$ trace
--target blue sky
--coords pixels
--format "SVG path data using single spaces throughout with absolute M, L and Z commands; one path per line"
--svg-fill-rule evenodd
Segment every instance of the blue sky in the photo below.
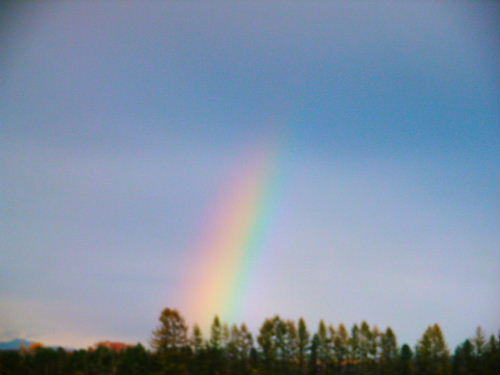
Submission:
M 163 306 L 177 306 L 187 288 L 182 283 L 198 255 L 193 245 L 215 198 L 245 150 L 277 129 L 289 135 L 277 212 L 269 229 L 272 240 L 264 250 L 241 316 L 255 330 L 264 318 L 276 313 L 292 318 L 305 317 L 314 328 L 321 317 L 335 324 L 366 320 L 381 326 L 392 325 L 402 342 L 414 344 L 429 323 L 440 322 L 451 345 L 471 335 L 478 324 L 491 333 L 499 329 L 498 179 L 499 61 L 498 1 L 467 2 L 153 2 L 45 2 L 2 5 L 0 31 L 0 83 L 2 234 L 0 265 L 0 338 L 27 337 L 70 346 L 89 345 L 102 338 L 146 342 Z

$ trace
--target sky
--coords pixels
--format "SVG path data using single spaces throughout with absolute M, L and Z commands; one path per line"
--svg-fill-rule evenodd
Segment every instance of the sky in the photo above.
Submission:
M 248 171 L 255 151 L 270 139 L 278 139 L 271 214 L 266 218 L 265 237 L 249 274 L 236 321 L 244 321 L 256 332 L 265 317 L 305 318 L 313 331 L 321 318 L 330 323 L 350 325 L 361 320 L 397 331 L 399 342 L 414 345 L 428 325 L 439 322 L 451 347 L 472 335 L 479 324 L 489 333 L 499 332 L 499 315 L 499 50 L 499 5 L 497 1 L 229 2 L 42 2 L 3 3 L 0 7 L 0 222 L 0 339 L 29 338 L 53 345 L 84 347 L 104 339 L 147 344 L 163 307 L 178 308 L 190 324 L 205 311 L 195 311 L 185 300 L 195 299 L 200 286 L 190 283 L 192 272 L 204 272 L 204 239 L 220 197 L 233 188 L 231 175 Z

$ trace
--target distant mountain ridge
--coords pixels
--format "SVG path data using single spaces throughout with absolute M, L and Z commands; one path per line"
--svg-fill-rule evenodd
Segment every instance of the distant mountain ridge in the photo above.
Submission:
M 4 342 L 0 342 L 0 350 L 19 350 L 23 344 L 27 347 L 28 347 L 35 342 L 33 342 L 25 339 L 23 339 L 18 338 L 13 340 Z
M 32 341 L 25 339 L 17 338 L 10 341 L 0 342 L 0 350 L 20 350 L 22 345 L 29 349 L 32 344 L 36 343 L 36 341 Z M 67 351 L 71 351 L 78 350 L 72 347 L 60 346 L 62 345 L 55 346 L 51 345 L 45 346 L 42 342 L 43 347 L 47 348 L 51 348 L 55 349 L 62 348 Z

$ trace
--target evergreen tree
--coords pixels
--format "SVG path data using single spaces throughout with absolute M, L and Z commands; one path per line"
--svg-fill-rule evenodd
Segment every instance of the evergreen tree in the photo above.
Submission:
M 491 335 L 489 340 L 486 346 L 484 358 L 485 367 L 488 374 L 491 374 L 499 371 L 500 367 L 500 345 L 499 341 L 500 337 L 500 331 L 498 340 L 494 335 Z
M 317 350 L 319 369 L 324 372 L 331 362 L 331 358 L 330 347 L 326 324 L 324 320 L 320 320 L 318 327 L 317 337 L 318 337 Z
M 187 335 L 188 329 L 183 318 L 176 309 L 165 308 L 159 318 L 160 325 L 153 333 L 151 344 L 157 355 L 163 367 L 163 371 L 167 374 L 181 375 L 187 373 L 187 356 L 189 347 L 189 343 Z
M 407 344 L 403 344 L 400 351 L 399 360 L 399 373 L 403 375 L 406 375 L 411 374 L 412 370 L 412 365 L 413 353 L 409 345 Z
M 363 321 L 359 327 L 358 336 L 359 358 L 360 364 L 359 362 L 358 371 L 365 373 L 369 373 L 374 371 L 375 363 L 375 357 L 377 349 L 377 337 L 372 331 L 369 325 L 366 321 Z
M 293 366 L 294 360 L 298 354 L 300 343 L 299 335 L 293 322 L 282 320 L 278 315 L 271 319 L 266 319 L 260 330 L 257 340 L 261 349 L 262 357 L 264 364 L 264 370 L 269 373 L 276 372 L 289 372 Z
M 230 333 L 230 337 L 226 345 L 226 350 L 229 370 L 228 373 L 241 373 L 240 363 L 241 365 L 241 360 L 239 343 L 241 334 L 238 326 L 235 323 L 231 328 Z
M 287 345 L 287 337 L 288 335 L 286 322 L 282 320 L 279 316 L 276 316 L 273 321 L 274 327 L 274 334 L 276 342 L 277 356 L 277 369 L 279 373 L 287 373 L 289 370 L 289 366 L 291 359 L 291 354 L 288 346 Z
M 245 323 L 242 323 L 241 326 L 240 330 L 241 334 L 241 339 L 239 345 L 244 356 L 247 357 L 249 356 L 254 343 L 252 334 L 247 327 Z
M 417 367 L 420 372 L 428 374 L 434 374 L 441 375 L 450 373 L 450 354 L 442 332 L 440 327 L 437 323 L 432 326 L 429 326 L 416 346 L 416 355 Z
M 204 346 L 204 342 L 202 332 L 200 328 L 196 323 L 193 327 L 192 335 L 191 339 L 191 343 L 194 353 L 198 353 L 202 350 Z
M 453 358 L 453 373 L 458 375 L 463 374 L 469 374 L 473 373 L 475 364 L 474 355 L 474 349 L 471 342 L 468 338 L 467 340 L 456 348 Z
M 196 323 L 193 327 L 192 334 L 190 340 L 191 345 L 193 353 L 193 361 L 189 365 L 189 369 L 190 373 L 196 374 L 205 373 L 207 372 L 207 348 L 203 336 L 201 329 Z
M 223 372 L 228 372 L 230 363 L 229 365 L 230 360 L 228 357 L 228 349 L 230 345 L 231 339 L 231 329 L 225 321 L 222 325 L 222 346 L 221 351 L 222 361 L 223 365 L 222 366 Z M 236 329 L 238 329 L 237 326 Z
M 473 348 L 474 364 L 474 371 L 478 374 L 482 374 L 486 371 L 484 358 L 485 354 L 486 344 L 486 338 L 483 330 L 480 326 L 476 328 L 474 337 L 471 340 Z
M 188 345 L 187 334 L 187 327 L 183 318 L 177 310 L 165 308 L 160 316 L 160 325 L 157 329 L 153 331 L 153 337 L 151 342 L 152 348 L 159 352 L 166 351 L 172 351 L 179 350 Z
M 306 372 L 307 356 L 307 350 L 309 346 L 310 333 L 309 332 L 306 324 L 303 318 L 301 317 L 298 322 L 298 329 L 297 348 L 297 352 L 298 364 L 301 372 Z
M 486 340 L 485 335 L 483 330 L 480 326 L 476 328 L 475 335 L 472 341 L 474 352 L 474 356 L 477 358 L 481 358 L 484 352 L 484 351 L 486 344 Z
M 207 354 L 207 366 L 210 373 L 216 374 L 220 374 L 224 372 L 225 368 L 224 353 L 224 336 L 223 327 L 218 316 L 215 316 L 210 329 L 210 335 L 209 346 Z
M 337 329 L 333 344 L 333 351 L 336 364 L 337 362 L 337 367 L 339 371 L 348 363 L 346 363 L 349 359 L 349 351 L 350 339 L 349 334 L 347 329 L 342 322 Z
M 351 334 L 349 342 L 349 357 L 351 365 L 357 365 L 361 359 L 360 346 L 359 328 L 357 324 L 354 324 L 351 329 Z
M 263 366 L 261 364 L 261 359 L 258 351 L 253 345 L 250 351 L 250 357 L 249 361 L 250 373 L 253 374 L 257 373 L 262 370 Z
M 381 366 L 384 370 L 384 372 L 390 374 L 396 372 L 396 367 L 398 356 L 398 346 L 396 336 L 393 331 L 389 326 L 385 332 L 380 336 L 381 358 Z
M 212 349 L 216 349 L 218 350 L 222 348 L 223 344 L 223 337 L 222 326 L 220 320 L 218 316 L 215 316 L 211 326 L 210 333 L 210 337 L 209 344 Z
M 359 329 L 358 340 L 359 354 L 359 358 L 362 362 L 366 363 L 369 357 L 371 338 L 371 332 L 370 327 L 366 321 L 362 321 Z
M 275 363 L 277 359 L 277 351 L 275 334 L 274 329 L 274 319 L 266 319 L 260 329 L 257 339 L 259 345 L 261 350 L 263 363 L 263 368 L 266 373 L 273 373 Z
M 328 338 L 329 358 L 329 362 L 327 370 L 328 373 L 335 372 L 335 371 L 337 367 L 335 351 L 335 340 L 337 336 L 337 331 L 336 331 L 334 326 L 329 324 L 328 329 Z
M 369 357 L 372 361 L 376 361 L 380 359 L 379 358 L 381 350 L 381 342 L 383 334 L 380 330 L 377 325 L 374 325 L 372 329 L 371 328 L 371 333 L 369 343 Z M 397 349 L 396 347 L 396 351 L 397 353 Z
M 229 343 L 231 339 L 231 329 L 227 323 L 224 323 L 222 326 L 222 346 L 223 348 L 227 346 Z
M 310 374 L 312 375 L 316 375 L 318 372 L 318 355 L 319 339 L 318 334 L 314 334 L 312 338 L 310 347 L 309 366 Z
M 240 354 L 241 366 L 241 372 L 244 374 L 250 373 L 251 369 L 251 358 L 253 346 L 253 338 L 251 333 L 248 329 L 246 324 L 242 323 L 240 327 L 238 341 L 237 339 L 237 344 L 238 350 Z
M 286 357 L 288 362 L 287 366 L 288 370 L 294 373 L 297 372 L 298 368 L 297 364 L 298 364 L 297 354 L 298 348 L 298 333 L 295 324 L 294 320 L 287 320 L 285 324 L 286 324 L 285 346 L 286 350 Z

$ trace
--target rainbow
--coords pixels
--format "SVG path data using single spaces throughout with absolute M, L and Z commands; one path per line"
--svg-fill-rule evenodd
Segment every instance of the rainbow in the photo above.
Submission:
M 274 209 L 276 190 L 278 179 L 278 166 L 281 143 L 271 140 L 253 149 L 251 153 L 237 163 L 236 170 L 225 191 L 221 194 L 207 223 L 206 229 L 196 249 L 198 255 L 194 267 L 192 267 L 190 280 L 187 284 L 190 289 L 187 293 L 187 311 L 189 319 L 206 328 L 216 314 L 227 323 L 236 322 L 240 315 L 247 289 L 251 280 L 251 275 L 259 258 Z

